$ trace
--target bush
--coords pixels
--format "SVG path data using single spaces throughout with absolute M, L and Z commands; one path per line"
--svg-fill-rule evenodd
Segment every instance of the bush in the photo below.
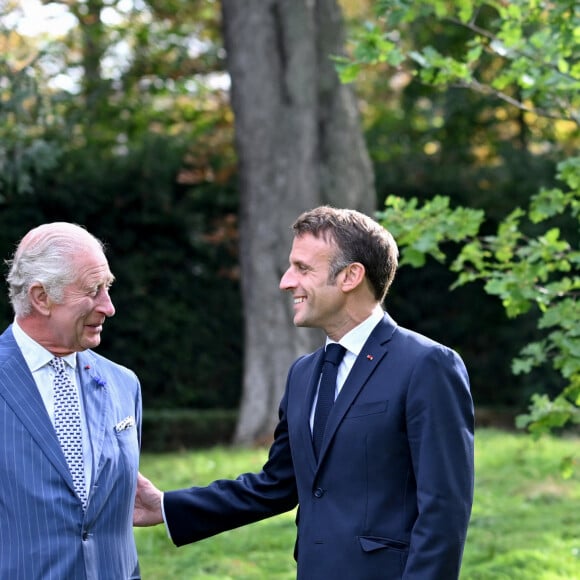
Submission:
M 145 411 L 143 417 L 142 445 L 143 451 L 152 452 L 162 452 L 205 447 L 230 443 L 232 439 L 238 415 L 237 410 L 221 409 L 206 410 L 186 409 L 163 409 Z

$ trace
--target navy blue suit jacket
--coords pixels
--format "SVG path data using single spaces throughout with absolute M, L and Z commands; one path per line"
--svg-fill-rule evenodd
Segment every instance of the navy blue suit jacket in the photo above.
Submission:
M 267 463 L 259 474 L 244 474 L 234 481 L 222 480 L 205 487 L 165 493 L 164 502 L 165 516 L 173 540 L 178 546 L 291 509 L 298 503 L 296 555 L 299 580 L 452 580 L 458 576 L 472 503 L 474 478 L 473 451 L 474 414 L 467 373 L 461 358 L 452 350 L 409 330 L 402 329 L 386 313 L 362 349 L 331 411 L 318 464 L 313 451 L 309 418 L 322 360 L 322 349 L 297 360 L 291 367 L 279 413 L 279 421 Z
M 93 473 L 86 512 L 75 492 L 71 476 L 55 431 L 32 375 L 9 328 L 0 337 L 0 578 L 14 580 L 46 580 L 50 578 L 72 580 L 121 580 L 140 577 L 132 525 L 132 517 L 138 467 L 141 418 L 141 398 L 139 381 L 133 372 L 91 351 L 78 352 L 77 359 L 84 404 L 93 451 Z M 130 426 L 122 430 L 123 420 L 129 417 L 135 420 L 124 422 Z

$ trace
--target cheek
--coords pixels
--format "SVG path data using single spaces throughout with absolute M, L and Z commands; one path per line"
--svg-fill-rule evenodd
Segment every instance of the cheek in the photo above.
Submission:
M 85 297 L 81 299 L 76 301 L 70 305 L 70 312 L 72 316 L 79 319 L 87 316 L 95 308 L 95 304 L 93 300 L 89 298 Z
M 338 291 L 336 287 L 332 286 L 327 286 L 324 291 L 319 294 L 319 303 L 323 304 L 326 310 L 335 311 L 341 308 L 343 295 Z
M 59 309 L 54 318 L 55 324 L 63 330 L 68 330 L 70 332 L 73 328 L 78 327 L 83 325 L 85 319 L 90 312 L 90 310 L 86 304 L 78 303 L 71 303 L 66 306 Z

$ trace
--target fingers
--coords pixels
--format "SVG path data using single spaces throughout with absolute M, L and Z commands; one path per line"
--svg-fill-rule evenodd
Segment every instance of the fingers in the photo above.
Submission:
M 162 500 L 163 494 L 154 484 L 140 473 L 138 473 L 137 484 L 137 489 L 135 499 L 133 519 L 133 525 L 139 527 L 151 526 L 159 524 L 163 522 L 162 507 Z

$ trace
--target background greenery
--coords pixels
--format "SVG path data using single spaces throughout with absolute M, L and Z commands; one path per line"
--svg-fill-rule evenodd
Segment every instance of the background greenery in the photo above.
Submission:
M 444 263 L 447 252 L 440 246 L 453 242 L 461 247 L 449 266 L 458 276 L 452 287 L 483 280 L 485 293 L 498 297 L 510 319 L 534 312 L 538 332 L 511 363 L 515 376 L 550 368 L 562 376 L 563 388 L 552 398 L 549 393 L 534 393 L 528 414 L 519 416 L 517 424 L 538 433 L 569 423 L 580 424 L 580 349 L 578 292 L 580 288 L 578 240 L 580 221 L 580 158 L 577 153 L 580 102 L 579 96 L 580 70 L 577 34 L 580 15 L 574 2 L 550 4 L 516 0 L 508 3 L 482 0 L 411 2 L 404 0 L 381 0 L 375 4 L 376 20 L 356 35 L 352 57 L 339 60 L 343 78 L 353 79 L 363 66 L 381 66 L 414 80 L 416 86 L 426 85 L 444 94 L 451 90 L 468 90 L 468 96 L 484 96 L 478 116 L 481 120 L 497 119 L 498 137 L 533 158 L 539 150 L 551 151 L 558 160 L 556 175 L 558 183 L 551 187 L 541 184 L 529 200 L 517 199 L 510 212 L 499 221 L 476 203 L 450 208 L 450 196 L 435 195 L 419 205 L 417 197 L 388 196 L 381 223 L 390 228 L 403 249 L 400 263 L 423 267 L 427 254 Z M 480 167 L 496 169 L 505 165 L 499 149 L 481 145 L 470 133 L 467 147 Z M 425 145 L 434 157 L 440 156 L 440 142 L 436 139 Z M 427 22 L 440 30 L 438 37 L 421 34 Z M 488 134 L 494 125 L 484 124 L 484 133 Z M 448 119 L 444 113 L 439 123 L 447 125 Z
M 476 477 L 475 498 L 462 569 L 461 580 L 573 580 L 580 577 L 580 468 L 566 478 L 558 470 L 562 458 L 577 453 L 579 438 L 545 437 L 536 442 L 527 436 L 492 430 L 478 430 L 476 434 Z M 143 577 L 152 580 L 174 578 L 206 580 L 294 580 L 295 568 L 292 556 L 295 535 L 294 512 L 285 514 L 177 549 L 171 544 L 163 527 L 135 529 Z M 206 450 L 158 455 L 144 454 L 141 461 L 141 471 L 164 490 L 207 484 L 217 478 L 232 478 L 244 472 L 259 470 L 266 457 L 266 448 L 238 449 L 216 447 Z
M 94 1 L 69 3 L 77 11 L 78 27 L 58 39 L 22 37 L 0 18 L 0 256 L 9 258 L 18 239 L 30 228 L 44 221 L 65 220 L 81 223 L 108 244 L 111 267 L 117 278 L 111 294 L 118 314 L 106 323 L 100 353 L 134 369 L 142 380 L 145 409 L 153 425 L 162 409 L 237 409 L 242 390 L 242 307 L 239 293 L 237 168 L 233 144 L 233 120 L 224 83 L 225 62 L 220 30 L 219 3 L 199 1 L 150 2 L 115 25 L 108 25 L 89 14 L 101 5 Z M 514 207 L 524 205 L 539 188 L 555 186 L 555 164 L 579 146 L 578 128 L 525 114 L 498 98 L 451 86 L 443 88 L 412 79 L 409 70 L 383 61 L 373 70 L 363 70 L 357 79 L 367 144 L 376 176 L 377 207 L 381 209 L 388 194 L 425 201 L 441 192 L 455 204 L 485 210 L 484 234 L 493 232 Z M 448 290 L 454 279 L 447 267 L 430 258 L 421 269 L 401 268 L 385 305 L 396 320 L 460 351 L 470 372 L 475 406 L 523 411 L 532 393 L 556 394 L 564 380 L 547 364 L 527 374 L 512 375 L 511 362 L 523 346 L 540 338 L 535 311 L 509 321 L 499 300 L 483 292 L 483 282 Z M 380 2 L 377 7 L 400 4 L 404 17 L 385 33 L 397 32 L 410 52 L 415 44 L 463 58 L 468 31 L 432 14 L 453 8 L 449 3 Z M 361 28 L 373 31 L 364 2 L 344 2 L 349 36 Z M 489 80 L 502 62 L 490 52 L 476 70 Z M 62 89 L 57 80 L 62 71 L 75 77 L 81 67 L 85 74 L 74 89 Z M 0 328 L 10 323 L 12 316 L 5 291 L 0 293 Z M 499 8 L 482 2 L 481 26 L 496 21 Z M 577 248 L 577 223 L 557 223 Z M 144 448 L 159 449 L 154 427 L 145 431 Z M 121 63 L 112 58 L 122 42 L 132 49 Z M 99 75 L 94 62 L 113 62 Z M 195 438 L 194 443 L 204 443 L 205 426 Z M 453 244 L 447 244 L 451 258 L 459 251 Z

